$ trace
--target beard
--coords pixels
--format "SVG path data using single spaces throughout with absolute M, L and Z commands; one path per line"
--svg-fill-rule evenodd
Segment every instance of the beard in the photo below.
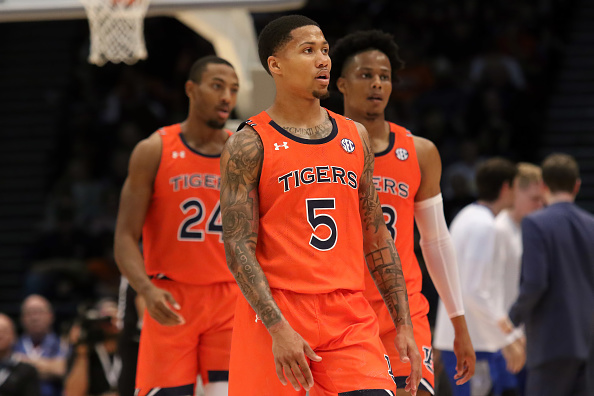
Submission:
M 330 93 L 329 90 L 326 89 L 325 91 L 317 91 L 317 90 L 312 92 L 313 97 L 320 100 L 328 99 L 330 97 Z
M 206 122 L 206 125 L 211 128 L 216 129 L 221 129 L 225 126 L 225 122 L 220 122 L 216 120 L 211 119 Z

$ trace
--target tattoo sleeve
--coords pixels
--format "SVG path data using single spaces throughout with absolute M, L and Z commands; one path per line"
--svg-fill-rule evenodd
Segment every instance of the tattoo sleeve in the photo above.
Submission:
M 282 315 L 272 296 L 267 280 L 263 271 L 255 256 L 255 250 L 258 236 L 259 216 L 259 208 L 258 185 L 264 154 L 262 143 L 257 133 L 250 129 L 243 129 L 229 138 L 221 156 L 221 196 L 220 200 L 223 229 L 223 236 L 227 263 L 245 297 L 267 328 L 281 321 Z
M 368 268 L 396 326 L 411 323 L 406 285 L 399 256 L 397 252 L 393 241 L 385 225 L 382 209 L 377 192 L 373 183 L 374 157 L 366 131 L 362 131 L 360 136 L 363 143 L 365 156 L 363 172 L 359 189 L 360 213 L 363 229 L 365 258 Z

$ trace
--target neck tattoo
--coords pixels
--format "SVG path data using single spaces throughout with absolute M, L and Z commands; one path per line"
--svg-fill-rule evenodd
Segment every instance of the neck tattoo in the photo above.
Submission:
M 311 128 L 302 128 L 285 126 L 281 127 L 288 132 L 294 135 L 299 137 L 303 137 L 309 139 L 318 139 L 327 137 L 331 133 L 332 129 L 332 124 L 328 117 L 322 123 Z

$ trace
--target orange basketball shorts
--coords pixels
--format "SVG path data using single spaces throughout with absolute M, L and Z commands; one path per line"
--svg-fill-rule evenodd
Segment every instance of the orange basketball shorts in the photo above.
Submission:
M 422 378 L 418 389 L 424 389 L 434 395 L 434 376 L 432 346 L 431 330 L 425 309 L 417 309 L 421 305 L 426 305 L 426 300 L 424 299 L 417 304 L 416 301 L 420 300 L 413 295 L 409 297 L 409 304 L 411 311 L 411 318 L 413 326 L 414 336 L 420 354 L 422 359 Z M 380 329 L 380 336 L 390 359 L 393 371 L 398 387 L 404 388 L 406 378 L 410 375 L 411 369 L 410 363 L 404 363 L 400 361 L 400 356 L 395 346 L 394 342 L 396 335 L 396 330 L 393 322 L 387 309 L 382 301 L 370 303 L 378 317 Z
M 166 279 L 152 279 L 155 285 L 170 292 L 181 307 L 180 313 L 187 323 L 177 326 L 162 326 L 145 311 L 139 349 L 136 384 L 140 396 L 146 395 L 156 388 L 170 388 L 191 389 L 191 395 L 199 373 L 204 383 L 228 380 L 229 360 L 234 311 L 239 289 L 235 283 L 222 283 L 205 286 L 186 284 Z
M 312 362 L 307 359 L 314 379 L 314 386 L 310 391 L 310 396 L 327 396 L 367 389 L 383 389 L 395 391 L 395 383 L 389 371 L 389 363 L 379 336 L 379 330 L 376 315 L 361 292 L 337 291 L 326 294 L 301 294 L 283 290 L 273 289 L 272 294 L 281 311 L 294 330 L 301 335 L 318 355 L 322 357 L 322 362 Z M 295 392 L 290 383 L 283 387 L 276 374 L 272 346 L 272 339 L 264 325 L 244 298 L 240 297 L 237 302 L 232 342 L 229 381 L 229 396 L 262 396 L 305 395 L 305 391 Z

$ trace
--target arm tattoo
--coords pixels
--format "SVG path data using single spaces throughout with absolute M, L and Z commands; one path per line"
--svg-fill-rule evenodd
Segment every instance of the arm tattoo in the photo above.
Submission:
M 382 247 L 367 254 L 365 258 L 369 269 L 376 285 L 382 296 L 393 321 L 396 326 L 403 324 L 411 324 L 406 285 L 401 266 L 400 259 L 396 250 L 392 239 L 386 239 L 386 247 Z
M 367 230 L 372 227 L 378 232 L 379 227 L 384 224 L 384 219 L 379 198 L 373 182 L 374 159 L 374 155 L 367 140 L 363 138 L 362 140 L 364 147 L 364 167 L 361 182 L 361 187 L 359 190 L 359 197 L 362 213 L 363 227 Z
M 223 226 L 223 234 L 227 263 L 245 297 L 267 328 L 282 320 L 282 315 L 271 294 L 270 288 L 264 273 L 256 258 L 255 253 L 258 234 L 259 218 L 258 184 L 264 153 L 262 143 L 257 133 L 251 130 L 242 130 L 228 140 L 221 158 L 221 210 Z

